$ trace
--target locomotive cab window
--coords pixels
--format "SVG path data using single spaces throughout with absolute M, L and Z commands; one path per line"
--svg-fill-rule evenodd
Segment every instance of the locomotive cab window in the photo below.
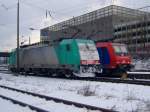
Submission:
M 115 51 L 116 54 L 119 55 L 128 55 L 128 53 L 127 49 L 125 45 L 113 45 L 113 47 Z
M 71 50 L 71 48 L 70 44 L 67 44 L 66 46 L 66 50 L 69 51 Z

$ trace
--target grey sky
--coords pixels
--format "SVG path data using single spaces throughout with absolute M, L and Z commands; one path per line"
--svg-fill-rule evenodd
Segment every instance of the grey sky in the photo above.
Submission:
M 29 28 L 32 27 L 36 29 L 39 29 L 52 24 L 62 21 L 66 19 L 86 13 L 93 10 L 101 8 L 108 5 L 112 4 L 111 0 L 20 0 L 20 37 L 21 41 L 27 40 L 29 36 L 31 37 L 31 41 L 34 42 L 39 41 L 39 31 L 30 31 Z M 16 6 L 17 0 L 0 0 L 0 51 L 4 51 L 9 50 L 12 48 L 15 48 L 16 44 Z M 137 8 L 145 6 L 150 5 L 150 0 L 113 0 L 115 1 L 115 5 L 125 6 L 126 7 L 133 8 Z M 51 11 L 52 18 L 48 17 L 46 20 L 45 14 L 47 8 Z

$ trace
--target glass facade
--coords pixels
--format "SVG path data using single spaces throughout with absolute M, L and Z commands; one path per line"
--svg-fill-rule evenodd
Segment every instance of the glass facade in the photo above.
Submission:
M 136 46 L 142 47 L 140 46 L 148 46 L 150 41 L 149 39 L 150 31 L 149 29 L 150 25 L 150 21 L 147 19 L 150 17 L 150 13 L 142 11 L 136 9 L 132 9 L 119 6 L 111 5 L 82 15 L 77 17 L 74 17 L 70 19 L 54 25 L 48 27 L 41 30 L 41 41 L 50 41 L 57 40 L 63 38 L 88 38 L 97 41 L 113 40 L 116 42 L 128 44 L 129 51 L 133 54 L 135 54 L 140 49 Z M 43 33 L 43 32 L 47 32 L 48 33 Z M 46 36 L 44 35 L 47 34 Z

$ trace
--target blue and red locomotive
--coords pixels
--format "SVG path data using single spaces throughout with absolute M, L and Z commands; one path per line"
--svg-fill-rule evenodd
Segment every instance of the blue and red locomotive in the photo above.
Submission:
M 97 42 L 96 45 L 99 55 L 100 59 L 100 63 L 102 64 L 103 68 L 103 74 L 105 74 L 111 76 L 115 75 L 116 76 L 120 75 L 124 77 L 128 76 L 126 72 L 131 69 L 131 57 L 128 52 L 127 48 L 125 44 L 116 43 L 108 42 Z

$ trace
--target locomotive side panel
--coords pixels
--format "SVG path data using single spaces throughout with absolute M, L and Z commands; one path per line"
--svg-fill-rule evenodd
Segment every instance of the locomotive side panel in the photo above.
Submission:
M 47 44 L 41 44 L 31 45 L 23 47 L 20 48 L 20 65 L 19 70 L 21 73 L 25 74 L 32 73 L 38 74 L 39 73 L 53 75 L 64 75 L 67 77 L 74 74 L 79 74 L 76 76 L 81 76 L 80 73 L 92 73 L 101 72 L 101 67 L 99 62 L 99 58 L 97 50 L 95 44 L 92 40 L 72 39 L 66 39 L 57 43 Z M 16 62 L 15 63 L 10 61 L 10 66 L 14 64 L 16 65 L 11 67 L 11 71 L 14 72 L 18 71 L 17 69 Z M 16 55 L 13 56 L 13 53 L 11 57 L 16 59 Z M 95 76 L 94 74 L 91 76 Z M 15 52 L 14 52 L 15 54 L 17 53 Z
M 20 66 L 23 68 L 45 68 L 54 67 L 59 64 L 56 53 L 54 47 L 50 46 L 42 46 L 44 47 L 39 47 L 33 48 L 23 49 L 21 54 L 20 55 Z

